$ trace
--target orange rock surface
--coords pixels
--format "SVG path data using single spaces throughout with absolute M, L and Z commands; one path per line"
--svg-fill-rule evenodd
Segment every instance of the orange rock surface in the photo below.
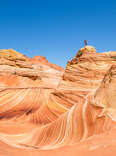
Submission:
M 111 52 L 97 53 L 94 47 L 88 46 L 83 47 L 85 48 L 81 48 L 74 58 L 70 61 L 68 63 L 65 70 L 58 66 L 50 64 L 43 56 L 37 56 L 33 58 L 29 58 L 13 50 L 0 50 L 0 156 L 47 156 L 78 156 L 115 156 L 116 154 L 116 95 L 115 91 L 116 89 L 116 52 Z

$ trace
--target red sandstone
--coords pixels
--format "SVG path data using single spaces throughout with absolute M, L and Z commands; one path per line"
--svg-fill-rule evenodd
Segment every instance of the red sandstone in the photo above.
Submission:
M 97 53 L 95 49 L 91 46 L 87 46 L 81 49 L 71 61 L 69 61 L 64 71 L 61 67 L 49 63 L 43 56 L 37 56 L 31 59 L 13 50 L 0 50 L 0 156 L 47 156 L 78 156 L 116 156 L 116 104 L 115 106 L 116 96 L 115 92 L 116 84 L 116 52 L 111 52 Z

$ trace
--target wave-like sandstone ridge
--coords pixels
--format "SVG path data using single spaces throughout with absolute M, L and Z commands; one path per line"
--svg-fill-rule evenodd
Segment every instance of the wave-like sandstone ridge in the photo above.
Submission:
M 0 156 L 86 156 L 116 156 L 116 52 L 111 52 L 97 53 L 94 47 L 90 46 L 86 46 L 80 49 L 74 58 L 68 62 L 65 70 L 57 65 L 49 63 L 46 58 L 39 56 L 33 58 L 29 58 L 11 49 L 5 50 L 6 49 L 0 50 Z

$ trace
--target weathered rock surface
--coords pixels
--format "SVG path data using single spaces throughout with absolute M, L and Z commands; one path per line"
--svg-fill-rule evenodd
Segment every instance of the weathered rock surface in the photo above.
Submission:
M 55 65 L 50 64 L 44 57 L 39 56 L 30 59 L 15 51 L 11 50 L 1 50 L 0 53 L 0 155 L 10 156 L 15 155 L 34 156 L 38 155 L 42 156 L 46 155 L 51 156 L 66 156 L 75 155 L 81 156 L 88 155 L 103 156 L 116 155 L 116 103 L 115 105 L 116 97 L 115 89 L 116 87 L 116 52 L 111 52 L 97 53 L 94 47 L 88 46 L 80 49 L 76 55 L 67 65 L 65 71 L 61 68 Z

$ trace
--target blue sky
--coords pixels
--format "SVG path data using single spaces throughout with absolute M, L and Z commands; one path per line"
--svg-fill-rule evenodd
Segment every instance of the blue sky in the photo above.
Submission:
M 88 44 L 94 46 L 99 52 L 103 51 L 116 50 L 116 0 L 22 0 L 18 1 L 14 0 L 1 0 L 0 3 L 0 49 L 5 49 L 12 48 L 30 57 L 37 55 L 41 55 L 46 57 L 51 63 L 54 63 L 65 67 L 67 61 L 71 59 L 77 53 L 73 50 L 74 48 L 78 49 L 84 46 L 84 39 L 88 40 Z

